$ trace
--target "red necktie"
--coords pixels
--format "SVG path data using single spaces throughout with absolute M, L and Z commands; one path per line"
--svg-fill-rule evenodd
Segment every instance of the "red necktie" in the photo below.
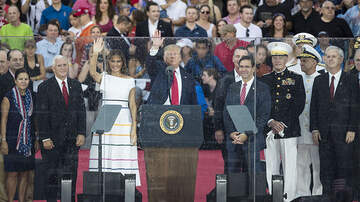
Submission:
M 179 95 L 178 90 L 179 92 L 177 80 L 175 73 L 177 71 L 174 71 L 173 74 L 173 80 L 171 88 L 171 104 L 174 105 L 179 105 Z
M 246 95 L 246 88 L 247 84 L 245 83 L 243 83 L 243 84 L 240 95 L 240 104 L 243 105 L 245 101 Z
M 333 75 L 331 79 L 330 90 L 330 98 L 333 99 L 334 97 L 334 81 L 335 77 Z
M 62 81 L 62 92 L 65 102 L 66 106 L 68 106 L 68 100 L 69 96 L 66 86 L 65 81 Z

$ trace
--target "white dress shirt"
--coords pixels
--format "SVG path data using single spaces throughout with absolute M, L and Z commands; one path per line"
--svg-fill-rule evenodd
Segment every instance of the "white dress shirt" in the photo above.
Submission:
M 148 24 L 149 36 L 151 37 L 153 36 L 156 29 L 157 29 L 159 20 L 157 20 L 153 25 L 152 23 L 149 18 L 148 20 Z
M 246 90 L 245 101 L 246 99 L 246 98 L 251 87 L 254 80 L 254 76 L 252 79 L 245 83 L 247 84 L 246 86 Z M 242 90 L 244 85 L 243 86 L 244 82 L 243 80 L 242 83 L 240 91 L 240 94 Z
M 329 87 L 331 84 L 332 76 L 333 76 L 335 77 L 334 82 L 334 97 L 336 92 L 336 91 L 340 78 L 342 71 L 343 70 L 339 70 L 338 72 L 333 75 L 329 72 Z
M 174 68 L 176 79 L 177 79 L 178 89 L 179 97 L 178 95 L 179 101 L 179 105 L 180 105 L 182 90 L 182 81 L 181 77 L 180 68 L 176 68 L 175 70 Z M 171 105 L 169 97 L 168 97 L 164 104 L 165 105 Z M 170 96 L 172 95 L 172 91 L 170 86 Z
M 67 89 L 68 95 L 69 93 L 69 91 L 67 79 L 66 77 L 65 80 L 62 80 L 55 76 L 57 82 L 60 88 L 61 93 L 62 91 L 62 86 L 63 86 L 62 82 L 65 81 L 65 85 Z
M 241 76 L 237 73 L 235 69 L 234 70 L 234 74 L 235 82 L 237 82 L 242 81 Z M 235 66 L 235 68 L 236 68 L 236 67 Z

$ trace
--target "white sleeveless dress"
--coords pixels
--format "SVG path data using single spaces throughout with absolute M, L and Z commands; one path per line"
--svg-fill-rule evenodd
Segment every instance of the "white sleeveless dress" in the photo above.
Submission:
M 137 152 L 137 146 L 132 146 L 130 143 L 130 134 L 132 121 L 130 111 L 128 107 L 128 99 L 130 90 L 135 87 L 135 80 L 122 78 L 103 73 L 100 89 L 103 94 L 104 99 L 103 104 L 117 104 L 122 105 L 122 108 L 116 119 L 111 131 L 105 132 L 102 137 L 102 168 L 103 172 L 120 172 L 123 174 L 136 174 L 136 185 L 140 187 L 140 180 L 138 163 Z M 90 151 L 89 171 L 98 171 L 98 147 L 99 137 L 94 134 Z M 119 100 L 125 100 L 123 101 L 117 101 Z

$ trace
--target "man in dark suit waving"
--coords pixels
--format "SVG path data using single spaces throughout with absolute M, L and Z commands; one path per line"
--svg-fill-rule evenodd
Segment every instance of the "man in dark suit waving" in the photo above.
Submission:
M 56 201 L 60 188 L 60 182 L 63 178 L 72 180 L 72 201 L 75 201 L 77 171 L 78 163 L 78 151 L 80 146 L 84 144 L 85 139 L 86 121 L 85 108 L 81 84 L 76 80 L 71 79 L 67 77 L 69 69 L 68 63 L 65 57 L 59 55 L 54 57 L 53 70 L 55 76 L 42 83 L 39 87 L 38 92 L 37 103 L 39 130 L 40 141 L 42 142 L 41 151 L 45 165 L 47 185 L 46 191 L 46 199 L 49 201 Z
M 341 67 L 344 57 L 343 50 L 335 46 L 330 46 L 326 49 L 324 59 L 328 73 L 319 76 L 315 78 L 313 88 L 310 109 L 310 130 L 312 134 L 314 142 L 319 145 L 320 163 L 320 177 L 323 188 L 324 201 L 335 201 L 339 202 L 352 201 L 350 192 L 352 183 L 352 168 L 353 164 L 352 155 L 354 151 L 354 142 L 355 134 L 358 130 L 358 83 L 356 77 L 349 72 L 342 72 Z M 332 200 L 328 197 L 334 197 Z
M 264 83 L 256 79 L 254 75 L 256 68 L 254 63 L 254 59 L 250 56 L 243 56 L 240 60 L 238 65 L 235 66 L 241 77 L 241 81 L 231 84 L 229 88 L 226 96 L 224 114 L 224 123 L 227 141 L 226 141 L 228 167 L 228 173 L 235 173 L 246 170 L 250 173 L 259 172 L 265 172 L 265 167 L 264 163 L 260 162 L 260 151 L 265 148 L 265 140 L 263 133 L 264 128 L 270 116 L 271 104 L 271 96 L 269 87 Z M 229 105 L 246 105 L 252 116 L 255 120 L 258 133 L 254 134 L 250 132 L 241 133 L 237 131 L 233 122 L 230 118 L 229 113 L 225 107 Z M 256 157 L 254 158 L 254 152 L 256 152 Z M 241 165 L 247 165 L 246 167 L 242 167 Z M 255 169 L 253 166 L 255 161 Z
M 181 60 L 180 47 L 176 45 L 169 45 L 164 48 L 164 55 L 163 60 L 157 60 L 157 54 L 159 50 L 163 43 L 163 37 L 162 39 L 160 31 L 155 31 L 154 36 L 152 40 L 152 46 L 150 50 L 150 53 L 146 60 L 146 65 L 151 81 L 152 85 L 149 98 L 148 99 L 148 104 L 187 105 L 198 105 L 197 100 L 195 86 L 195 81 L 180 65 Z M 170 84 L 168 80 L 168 76 L 166 72 L 166 67 L 170 66 L 174 68 L 172 80 Z

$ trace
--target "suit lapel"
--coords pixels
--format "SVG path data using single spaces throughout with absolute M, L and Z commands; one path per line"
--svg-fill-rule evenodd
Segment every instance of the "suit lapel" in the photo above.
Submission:
M 146 27 L 145 25 L 145 30 L 143 31 L 145 31 L 144 35 L 150 37 L 149 30 L 149 23 L 147 19 L 145 22 Z
M 184 96 L 186 95 L 184 86 L 185 82 L 187 79 L 187 75 L 185 75 L 185 72 L 181 66 L 179 66 L 181 77 L 181 84 L 182 82 L 181 91 L 181 98 L 179 104 L 182 104 L 184 100 Z
M 54 89 L 55 91 L 56 98 L 55 98 L 59 104 L 61 106 L 65 107 L 65 101 L 61 90 L 57 81 L 55 77 L 53 77 L 51 81 L 52 88 L 49 89 Z
M 329 73 L 325 73 L 327 74 L 324 74 L 321 80 L 322 89 L 323 89 L 325 94 L 325 98 L 328 98 L 330 101 L 330 93 L 329 78 Z
M 246 98 L 244 104 L 247 105 L 251 104 L 253 103 L 254 93 L 254 88 L 255 88 L 254 84 L 255 82 L 255 78 L 251 86 L 247 95 L 246 94 Z
M 343 86 L 345 74 L 342 70 L 340 77 L 339 82 L 337 86 L 335 91 L 334 98 L 335 100 L 339 95 L 339 93 L 340 95 L 342 91 L 343 93 L 342 87 L 343 89 L 344 84 Z

